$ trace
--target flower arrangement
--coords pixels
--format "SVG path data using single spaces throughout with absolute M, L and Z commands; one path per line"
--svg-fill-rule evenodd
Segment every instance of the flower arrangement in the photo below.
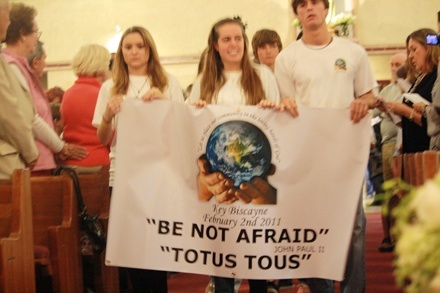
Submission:
M 397 243 L 395 248 L 395 252 L 397 257 L 395 263 L 396 267 L 395 272 L 396 279 L 399 286 L 404 287 L 406 292 L 410 293 L 427 292 L 440 292 L 440 173 L 432 180 L 427 181 L 424 185 L 412 189 L 407 196 L 404 197 L 402 201 L 393 213 L 396 218 L 396 225 L 393 231 L 397 238 Z
M 329 26 L 333 28 L 337 26 L 347 26 L 354 23 L 354 20 L 357 18 L 350 13 L 339 13 L 330 20 Z
M 339 35 L 344 36 L 349 36 L 349 25 L 353 24 L 356 17 L 354 16 L 350 13 L 340 13 L 333 17 L 332 17 L 328 25 L 329 25 L 330 28 L 335 29 L 336 27 L 340 27 L 340 31 L 339 29 L 337 30 Z
M 292 22 L 292 26 L 301 27 L 301 23 L 299 19 L 297 18 L 295 18 Z

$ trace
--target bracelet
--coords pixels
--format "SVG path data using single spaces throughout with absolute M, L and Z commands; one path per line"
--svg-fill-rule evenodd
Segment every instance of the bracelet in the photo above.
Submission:
M 414 113 L 415 109 L 413 108 L 410 115 L 408 119 L 412 122 L 414 117 Z

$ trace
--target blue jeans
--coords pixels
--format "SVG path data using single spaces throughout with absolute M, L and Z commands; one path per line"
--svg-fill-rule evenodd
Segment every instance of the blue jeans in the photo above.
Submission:
M 373 195 L 375 190 L 374 191 L 374 186 L 371 180 L 370 175 L 369 169 L 367 167 L 365 179 L 366 181 L 366 191 L 368 196 L 372 196 Z
M 359 198 L 359 203 L 357 208 L 350 246 L 350 249 L 345 270 L 345 279 L 340 283 L 341 293 L 361 293 L 365 292 L 366 284 L 365 253 L 365 240 L 366 220 L 362 204 L 362 194 Z M 334 289 L 333 280 L 313 278 L 303 279 L 300 281 L 308 285 L 312 293 L 333 293 Z

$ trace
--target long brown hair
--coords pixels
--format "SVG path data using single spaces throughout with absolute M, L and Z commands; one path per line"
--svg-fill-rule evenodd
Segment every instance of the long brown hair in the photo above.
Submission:
M 155 86 L 163 92 L 168 84 L 168 78 L 160 62 L 155 43 L 150 33 L 145 28 L 137 26 L 130 27 L 123 34 L 119 43 L 112 69 L 112 75 L 114 83 L 111 91 L 112 95 L 122 94 L 126 94 L 129 86 L 129 76 L 128 67 L 124 60 L 122 49 L 123 40 L 128 34 L 139 33 L 144 41 L 144 45 L 149 48 L 150 54 L 147 66 L 147 75 L 149 79 L 151 87 Z
M 242 75 L 241 76 L 240 82 L 246 96 L 246 105 L 255 105 L 265 98 L 265 94 L 261 80 L 256 70 L 253 66 L 248 54 L 248 39 L 245 32 L 245 27 L 240 18 L 236 17 L 237 18 L 226 18 L 219 21 L 212 27 L 208 40 L 208 46 L 206 54 L 205 61 L 201 83 L 201 94 L 200 98 L 208 103 L 212 103 L 217 101 L 218 93 L 221 88 L 226 82 L 226 77 L 223 72 L 224 66 L 219 53 L 215 48 L 219 37 L 218 31 L 222 25 L 230 23 L 237 24 L 242 30 L 244 45 L 244 50 L 241 62 Z
M 438 64 L 440 55 L 440 47 L 433 45 L 427 45 L 426 40 L 426 34 L 437 34 L 434 30 L 427 28 L 423 28 L 413 32 L 407 37 L 406 41 L 407 53 L 409 57 L 409 40 L 411 39 L 416 42 L 422 45 L 427 51 L 425 61 L 425 65 L 427 72 L 431 72 L 436 65 Z M 415 69 L 411 62 L 407 62 L 410 69 L 415 71 Z

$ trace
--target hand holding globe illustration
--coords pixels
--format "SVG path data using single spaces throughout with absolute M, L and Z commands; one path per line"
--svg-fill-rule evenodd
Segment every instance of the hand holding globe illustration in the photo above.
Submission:
M 233 187 L 233 183 L 231 179 L 225 177 L 225 176 L 221 171 L 211 172 L 211 167 L 207 158 L 206 155 L 202 155 L 198 160 L 198 164 L 200 172 L 198 176 L 199 198 L 204 201 L 208 201 L 215 195 L 217 202 L 222 203 L 232 203 L 239 199 L 235 196 L 235 192 L 236 188 Z
M 276 204 L 277 199 L 276 196 L 276 189 L 269 184 L 267 180 L 267 176 L 262 177 L 255 177 L 249 182 L 244 182 L 240 184 L 240 188 L 235 192 L 235 197 L 246 203 L 263 204 Z M 273 175 L 275 172 L 275 166 L 271 165 L 270 171 L 267 175 Z
M 275 166 L 271 164 L 271 149 L 270 144 L 267 138 L 261 130 L 252 124 L 242 121 L 230 121 L 217 126 L 210 135 L 206 147 L 206 154 L 202 155 L 198 160 L 200 172 L 198 176 L 199 194 L 200 199 L 208 202 L 214 195 L 219 203 L 231 203 L 240 200 L 246 203 L 263 204 L 276 204 L 276 189 L 271 186 L 267 180 L 267 176 L 275 174 Z

